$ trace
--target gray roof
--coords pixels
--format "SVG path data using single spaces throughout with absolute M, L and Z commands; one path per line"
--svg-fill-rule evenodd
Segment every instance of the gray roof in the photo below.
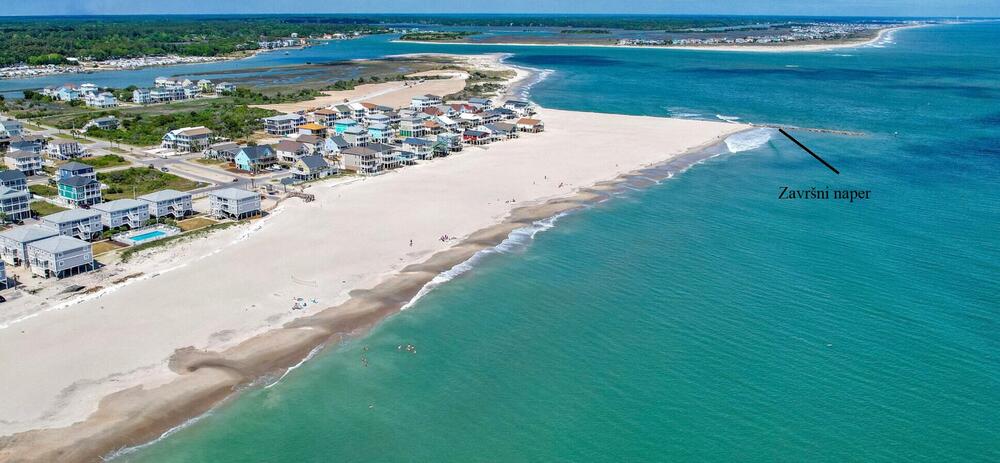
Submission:
M 141 207 L 149 207 L 146 202 L 133 199 L 125 198 L 97 204 L 91 206 L 92 210 L 95 210 L 108 213 L 128 210 Z
M 25 180 L 26 178 L 25 174 L 19 170 L 13 169 L 9 169 L 0 171 L 0 182 L 8 182 L 20 180 Z
M 221 142 L 214 144 L 210 145 L 209 148 L 216 151 L 231 151 L 235 152 L 239 150 L 240 146 L 234 142 Z
M 54 254 L 69 251 L 76 250 L 82 248 L 89 248 L 91 245 L 87 242 L 70 236 L 57 235 L 27 244 L 30 247 Z
M 300 115 L 296 114 L 284 114 L 265 118 L 265 120 L 276 121 L 281 122 L 288 121 L 292 121 L 304 119 L 304 117 Z
M 420 146 L 427 146 L 433 143 L 432 141 L 425 139 L 413 137 L 408 137 L 403 142 L 404 144 Z
M 29 191 L 25 190 L 17 190 L 4 186 L 0 185 L 0 198 L 5 198 L 21 196 L 25 197 L 30 199 L 32 195 Z
M 98 219 L 100 216 L 100 212 L 83 209 L 71 209 L 41 217 L 43 221 L 55 223 L 64 223 L 97 217 Z
M 359 125 L 355 125 L 345 129 L 343 133 L 348 134 L 348 133 L 353 135 L 362 134 L 366 133 L 367 132 L 365 128 L 364 128 Z
M 59 180 L 58 183 L 70 186 L 77 187 L 85 186 L 92 183 L 97 183 L 97 181 L 93 179 L 88 177 L 76 176 L 72 176 Z
M 16 159 L 39 157 L 41 157 L 40 154 L 35 153 L 21 150 L 14 150 L 16 151 L 11 151 L 5 154 L 5 157 L 8 157 Z
M 58 231 L 36 224 L 15 227 L 1 232 L 0 237 L 22 243 L 26 243 L 58 235 Z
M 192 196 L 192 194 L 170 189 L 165 189 L 141 196 L 137 199 L 154 202 L 173 200 Z
M 340 148 L 346 148 L 350 146 L 350 144 L 341 136 L 334 136 L 329 138 L 329 140 L 335 144 Z
M 320 155 L 313 155 L 311 156 L 305 156 L 299 159 L 310 169 L 321 169 L 329 166 L 325 159 Z
M 259 194 L 251 191 L 234 188 L 222 188 L 222 189 L 211 191 L 210 195 L 219 197 L 225 199 L 230 199 L 237 200 L 255 197 Z
M 73 161 L 59 166 L 58 170 L 68 170 L 73 171 L 88 170 L 93 171 L 94 169 L 92 166 L 78 162 Z
M 274 152 L 270 145 L 258 145 L 254 146 L 247 146 L 240 149 L 240 152 L 245 153 L 249 160 L 254 161 L 264 158 L 270 158 L 274 156 Z

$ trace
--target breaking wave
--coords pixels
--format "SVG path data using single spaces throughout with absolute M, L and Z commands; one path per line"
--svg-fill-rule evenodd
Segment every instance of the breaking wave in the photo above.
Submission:
M 726 147 L 730 153 L 736 153 L 756 149 L 767 143 L 772 137 L 776 130 L 769 128 L 761 128 L 742 132 L 730 136 L 725 139 Z

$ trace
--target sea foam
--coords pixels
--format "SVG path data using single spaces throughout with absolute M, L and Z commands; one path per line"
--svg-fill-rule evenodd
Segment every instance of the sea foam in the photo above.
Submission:
M 772 137 L 776 130 L 769 128 L 761 128 L 738 133 L 730 136 L 725 139 L 725 143 L 727 148 L 730 153 L 736 153 L 756 149 L 767 143 Z

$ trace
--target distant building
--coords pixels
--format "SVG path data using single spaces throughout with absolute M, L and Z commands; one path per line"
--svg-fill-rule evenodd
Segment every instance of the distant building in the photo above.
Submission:
M 117 129 L 121 122 L 113 115 L 93 119 L 85 124 L 82 129 L 85 132 L 90 129 L 111 130 Z
M 527 132 L 534 133 L 544 131 L 544 123 L 538 119 L 526 118 L 520 118 L 516 123 L 517 130 L 523 132 Z
M 275 153 L 279 162 L 289 163 L 289 164 L 293 163 L 302 157 L 311 154 L 305 144 L 287 139 L 278 142 L 274 147 Z
M 73 207 L 89 206 L 101 202 L 102 198 L 99 182 L 92 178 L 75 176 L 57 180 L 58 193 L 60 200 Z
M 8 169 L 6 170 L 0 171 L 0 186 L 6 187 L 11 189 L 24 191 L 28 190 L 27 183 L 27 179 L 24 173 L 16 169 Z
M 120 199 L 93 205 L 91 209 L 100 213 L 102 225 L 109 229 L 121 227 L 127 227 L 130 229 L 142 228 L 150 218 L 149 205 L 147 202 L 134 199 Z
M 16 190 L 8 187 L 0 186 L 0 210 L 3 214 L 3 221 L 7 222 L 14 221 L 18 221 L 30 218 L 32 214 L 29 206 L 32 196 L 32 194 L 25 190 Z
M 210 201 L 210 212 L 212 216 L 220 218 L 231 218 L 239 220 L 261 214 L 261 210 L 260 195 L 255 192 L 233 188 L 223 188 L 209 193 Z
M 222 82 L 215 85 L 215 92 L 220 94 L 224 93 L 235 92 L 237 88 L 235 84 L 228 82 Z
M 442 98 L 436 95 L 427 94 L 414 97 L 411 100 L 411 107 L 418 110 L 421 110 L 429 106 L 439 105 L 443 103 Z
M 402 145 L 403 149 L 412 153 L 419 159 L 426 159 L 433 156 L 432 148 L 434 143 L 433 141 L 421 138 L 410 137 L 403 140 Z
M 106 92 L 100 93 L 88 93 L 85 97 L 85 104 L 89 107 L 99 108 L 104 109 L 117 107 L 119 104 L 117 98 L 112 93 Z
M 27 250 L 26 248 L 29 243 L 55 236 L 59 234 L 56 230 L 36 224 L 14 227 L 0 232 L 0 256 L 8 265 L 21 265 L 26 262 Z
M 327 131 L 328 127 L 317 123 L 306 123 L 298 126 L 298 133 L 301 134 L 308 135 L 325 136 Z
M 83 209 L 72 209 L 41 217 L 40 220 L 42 226 L 52 229 L 62 235 L 75 237 L 80 239 L 89 240 L 99 236 L 103 229 L 101 221 L 101 216 L 100 212 Z
M 339 154 L 344 149 L 350 147 L 350 144 L 341 136 L 333 136 L 326 139 L 321 150 L 325 155 L 334 156 Z
M 291 134 L 297 132 L 297 127 L 305 123 L 304 117 L 298 114 L 284 114 L 275 116 L 264 118 L 265 129 L 268 134 L 281 136 Z
M 336 120 L 335 120 L 333 125 L 334 129 L 337 134 L 343 134 L 347 129 L 358 126 L 359 123 L 355 120 L 351 118 L 341 118 Z
M 371 141 L 367 130 L 359 125 L 355 125 L 347 129 L 341 134 L 344 140 L 346 140 L 351 146 L 365 146 Z
M 205 152 L 206 157 L 212 159 L 216 159 L 228 162 L 233 162 L 236 155 L 240 151 L 240 146 L 234 142 L 221 142 L 209 146 L 209 147 Z
M 43 162 L 42 158 L 39 154 L 25 151 L 16 150 L 7 152 L 4 156 L 4 163 L 8 169 L 14 169 L 19 171 L 28 176 L 34 175 L 42 172 Z
M 161 147 L 172 149 L 182 153 L 199 151 L 203 150 L 209 146 L 213 132 L 208 128 L 201 126 L 189 127 L 173 130 L 164 135 L 162 140 Z
M 31 242 L 26 247 L 28 264 L 34 274 L 47 278 L 51 277 L 62 278 L 93 270 L 94 262 L 91 244 L 76 238 L 65 236 L 54 236 L 49 238 Z
M 180 220 L 193 212 L 192 205 L 192 195 L 188 193 L 167 189 L 141 196 L 138 199 L 147 203 L 150 216 L 160 218 L 169 216 Z
M 137 104 L 146 105 L 154 102 L 151 95 L 151 91 L 148 89 L 141 88 L 143 89 L 137 89 L 133 91 L 132 101 Z
M 371 123 L 368 127 L 368 139 L 373 142 L 388 143 L 394 138 L 395 134 L 394 130 L 387 124 L 383 123 Z
M 24 151 L 37 154 L 41 154 L 46 144 L 46 140 L 43 136 L 29 135 L 14 136 L 9 140 L 8 147 L 8 152 L 17 151 Z

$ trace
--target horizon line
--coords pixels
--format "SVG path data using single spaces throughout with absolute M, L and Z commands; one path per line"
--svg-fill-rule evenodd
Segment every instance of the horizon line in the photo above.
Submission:
M 490 16 L 525 16 L 529 17 L 548 16 L 650 16 L 741 17 L 837 18 L 899 18 L 922 19 L 967 19 L 1000 20 L 1000 16 L 950 15 L 927 16 L 905 15 L 814 15 L 807 14 L 721 13 L 541 13 L 521 12 L 511 13 L 491 12 L 483 13 L 461 12 L 457 13 L 439 12 L 341 12 L 321 13 L 291 12 L 275 13 L 257 12 L 235 13 L 207 13 L 85 13 L 63 14 L 26 14 L 12 15 L 0 14 L 0 18 L 63 18 L 86 17 L 132 17 L 155 16 L 192 17 L 217 16 L 361 16 L 365 15 L 378 16 L 456 16 L 467 15 Z

